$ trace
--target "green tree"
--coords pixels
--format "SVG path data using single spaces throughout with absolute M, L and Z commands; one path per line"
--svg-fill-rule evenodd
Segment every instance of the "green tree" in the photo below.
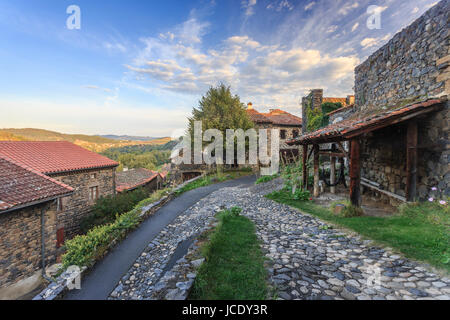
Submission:
M 199 107 L 192 110 L 192 117 L 189 118 L 189 127 L 188 132 L 193 136 L 194 121 L 201 121 L 203 130 L 213 129 L 217 129 L 225 135 L 226 129 L 241 129 L 246 130 L 254 127 L 253 123 L 250 118 L 249 118 L 244 105 L 240 100 L 239 95 L 233 95 L 229 86 L 221 84 L 216 87 L 211 87 L 199 102 Z
M 226 129 L 242 129 L 245 131 L 255 126 L 247 114 L 245 105 L 240 100 L 239 95 L 233 95 L 229 86 L 221 84 L 216 87 L 211 87 L 199 102 L 199 108 L 193 108 L 192 117 L 189 118 L 188 133 L 193 138 L 194 130 L 194 121 L 201 121 L 203 131 L 210 129 L 216 129 L 222 132 L 224 139 L 224 148 L 226 141 Z

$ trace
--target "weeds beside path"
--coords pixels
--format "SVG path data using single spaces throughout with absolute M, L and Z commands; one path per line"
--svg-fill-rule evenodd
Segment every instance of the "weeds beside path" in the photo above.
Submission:
M 222 212 L 218 216 L 220 223 L 210 237 L 209 242 L 203 247 L 203 251 L 206 261 L 200 269 L 190 298 L 194 300 L 259 300 L 266 299 L 267 293 L 267 286 L 266 281 L 267 275 L 264 266 L 264 260 L 258 239 L 255 233 L 255 226 L 248 218 L 240 216 L 238 208 L 234 208 L 231 210 Z

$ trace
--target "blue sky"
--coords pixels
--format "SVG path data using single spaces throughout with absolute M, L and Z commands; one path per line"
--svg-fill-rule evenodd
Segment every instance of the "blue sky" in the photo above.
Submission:
M 37 127 L 69 133 L 168 136 L 185 128 L 186 118 L 208 87 L 222 82 L 231 85 L 233 92 L 240 95 L 242 102 L 252 101 L 256 109 L 263 111 L 277 106 L 295 114 L 301 114 L 299 100 L 311 88 L 324 88 L 326 96 L 345 96 L 353 93 L 353 69 L 396 33 L 416 19 L 434 4 L 437 0 L 309 0 L 305 1 L 283 0 L 200 0 L 196 1 L 116 0 L 101 1 L 97 0 L 0 0 L 0 127 Z M 66 8 L 73 3 L 81 8 L 81 30 L 68 30 Z M 367 9 L 370 5 L 378 5 L 381 13 L 381 29 L 370 30 L 365 24 L 368 18 Z

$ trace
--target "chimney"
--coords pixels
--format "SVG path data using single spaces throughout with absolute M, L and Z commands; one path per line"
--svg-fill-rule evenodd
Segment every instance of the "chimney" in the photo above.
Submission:
M 253 110 L 253 106 L 252 102 L 249 102 L 247 105 L 247 109 L 249 110 Z
M 354 105 L 355 103 L 355 96 L 353 95 L 348 95 L 346 101 L 347 105 Z

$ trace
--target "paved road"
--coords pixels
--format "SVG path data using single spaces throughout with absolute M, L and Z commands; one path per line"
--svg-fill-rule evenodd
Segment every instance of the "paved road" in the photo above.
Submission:
M 187 192 L 171 201 L 142 223 L 138 229 L 133 232 L 123 241 L 118 245 L 103 259 L 96 264 L 91 272 L 82 279 L 82 289 L 68 292 L 64 298 L 67 300 L 105 300 L 113 290 L 123 275 L 129 270 L 131 266 L 146 247 L 159 233 L 163 229 L 182 213 L 200 200 L 215 191 L 225 187 L 233 187 L 238 186 L 247 187 L 253 185 L 255 181 L 255 176 L 249 176 L 212 185 Z

